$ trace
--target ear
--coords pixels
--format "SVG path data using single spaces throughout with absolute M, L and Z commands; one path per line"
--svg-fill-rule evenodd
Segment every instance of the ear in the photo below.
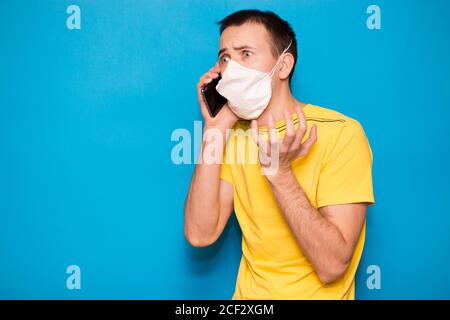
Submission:
M 285 53 L 285 54 L 281 61 L 279 66 L 278 77 L 282 80 L 287 79 L 292 71 L 294 64 L 295 60 L 292 54 L 290 53 Z

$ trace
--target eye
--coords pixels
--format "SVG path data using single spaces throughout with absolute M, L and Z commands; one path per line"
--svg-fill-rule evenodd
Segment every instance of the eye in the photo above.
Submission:
M 244 50 L 243 53 L 243 54 L 245 57 L 249 57 L 253 55 L 253 52 L 252 52 L 248 50 Z
M 220 64 L 228 62 L 230 59 L 231 58 L 227 55 L 225 54 L 223 55 L 219 58 L 219 62 Z

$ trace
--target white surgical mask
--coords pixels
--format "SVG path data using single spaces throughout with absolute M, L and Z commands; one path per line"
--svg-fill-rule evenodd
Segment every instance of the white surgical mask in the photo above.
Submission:
M 272 77 L 277 66 L 284 53 L 288 50 L 292 43 L 292 39 L 287 48 L 282 52 L 275 65 L 270 72 L 264 72 L 243 66 L 234 60 L 229 60 L 226 69 L 222 74 L 222 78 L 217 84 L 216 89 L 220 94 L 228 100 L 228 104 L 231 110 L 239 117 L 243 119 L 250 120 L 258 118 L 268 105 L 272 94 Z

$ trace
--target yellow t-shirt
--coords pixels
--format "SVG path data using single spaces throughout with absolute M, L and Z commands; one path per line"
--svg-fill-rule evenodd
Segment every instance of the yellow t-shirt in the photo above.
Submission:
M 224 163 L 221 168 L 221 178 L 234 186 L 234 210 L 242 232 L 242 255 L 233 299 L 354 299 L 355 274 L 363 249 L 366 228 L 365 223 L 357 244 L 352 261 L 343 277 L 331 284 L 323 285 L 299 246 L 278 206 L 266 177 L 261 174 L 261 168 L 257 153 L 257 147 L 252 140 L 249 121 L 241 120 L 236 123 L 224 153 Z M 294 160 L 292 167 L 298 181 L 314 208 L 335 204 L 362 202 L 374 203 L 372 179 L 372 152 L 364 131 L 359 122 L 338 112 L 309 104 L 303 108 L 306 117 L 308 128 L 303 141 L 308 137 L 311 126 L 317 124 L 317 140 L 306 156 Z M 280 120 L 275 125 L 282 139 L 285 131 L 284 121 Z M 260 127 L 260 134 L 267 133 L 267 127 Z M 297 117 L 295 113 L 292 118 L 297 129 Z

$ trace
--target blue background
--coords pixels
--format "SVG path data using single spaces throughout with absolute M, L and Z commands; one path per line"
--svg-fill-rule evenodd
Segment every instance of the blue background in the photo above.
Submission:
M 440 1 L 356 1 L 162 1 L 10 1 L 0 3 L 0 298 L 55 298 L 68 299 L 125 298 L 150 299 L 195 298 L 230 299 L 233 292 L 240 256 L 240 232 L 234 216 L 219 241 L 209 248 L 191 248 L 183 237 L 183 204 L 194 165 L 174 165 L 171 161 L 171 132 L 178 127 L 193 130 L 193 120 L 201 120 L 195 87 L 199 77 L 214 64 L 218 48 L 218 28 L 214 22 L 239 9 L 254 8 L 273 10 L 291 23 L 298 36 L 299 57 L 293 84 L 294 95 L 300 100 L 337 110 L 362 122 L 374 154 L 374 184 L 376 205 L 369 208 L 366 244 L 357 277 L 357 299 L 396 298 L 450 298 L 449 241 L 450 217 L 446 203 L 450 196 L 449 167 L 450 46 L 449 41 L 450 1 Z M 81 267 L 81 290 L 67 290 L 65 269 L 72 263 Z M 368 30 L 366 9 L 372 3 L 381 7 L 382 30 Z M 81 7 L 81 30 L 68 30 L 66 7 L 75 3 Z M 366 285 L 368 265 L 381 266 L 381 290 L 369 290 Z

